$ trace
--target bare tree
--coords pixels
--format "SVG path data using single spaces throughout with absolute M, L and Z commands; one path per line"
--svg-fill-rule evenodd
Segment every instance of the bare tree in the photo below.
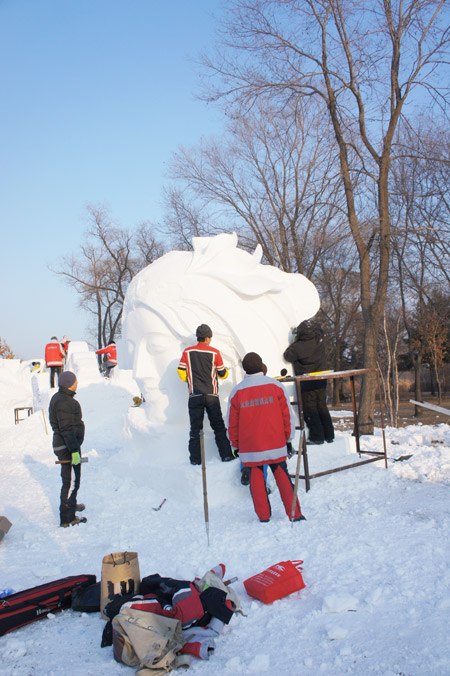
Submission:
M 337 371 L 344 370 L 349 365 L 349 348 L 358 338 L 358 332 L 355 327 L 360 309 L 360 290 L 356 256 L 348 241 L 344 240 L 338 243 L 328 254 L 327 258 L 321 258 L 313 276 L 313 280 L 319 292 L 321 300 L 321 313 L 324 319 L 327 330 L 327 339 L 328 351 L 331 360 L 330 365 Z M 343 379 L 332 379 L 333 405 L 339 405 L 343 386 Z
M 111 221 L 108 211 L 103 205 L 88 205 L 89 227 L 86 234 L 86 242 L 80 246 L 80 252 L 62 258 L 59 269 L 53 271 L 64 278 L 80 295 L 79 305 L 95 318 L 95 338 L 98 349 L 120 335 L 120 323 L 125 296 L 128 285 L 134 275 L 164 252 L 163 246 L 155 240 L 148 224 L 141 224 L 136 233 L 131 233 L 114 225 Z
M 385 311 L 383 319 L 383 338 L 380 345 L 378 361 L 378 368 L 383 386 L 385 403 L 388 412 L 391 425 L 397 427 L 398 423 L 399 405 L 400 398 L 399 385 L 398 351 L 401 334 L 401 312 L 399 310 L 394 316 L 388 316 Z
M 0 358 L 5 359 L 14 359 L 15 356 L 12 350 L 6 342 L 6 341 L 0 338 Z
M 427 326 L 427 341 L 424 359 L 429 365 L 432 378 L 437 385 L 439 403 L 441 402 L 442 392 L 440 373 L 444 361 L 450 357 L 450 334 L 449 327 L 450 313 L 448 309 L 449 305 L 449 296 L 436 291 L 433 295 L 433 303 L 428 307 Z
M 154 232 L 158 229 L 149 222 L 143 222 L 138 227 L 134 234 L 134 238 L 138 259 L 137 268 L 153 263 L 157 259 L 161 257 L 165 252 L 165 246 L 155 238 Z M 134 270 L 132 274 L 136 274 Z
M 439 104 L 448 93 L 439 87 L 450 80 L 446 75 L 444 57 L 448 49 L 449 27 L 444 0 L 375 0 L 369 4 L 350 0 L 236 0 L 230 4 L 231 18 L 226 17 L 222 35 L 223 52 L 214 60 L 205 58 L 205 65 L 221 78 L 218 87 L 207 95 L 212 99 L 226 98 L 241 111 L 250 109 L 257 100 L 275 102 L 282 108 L 293 100 L 317 101 L 331 125 L 339 158 L 341 184 L 345 197 L 348 226 L 359 256 L 361 304 L 365 327 L 363 340 L 364 366 L 375 369 L 378 337 L 385 306 L 391 256 L 391 229 L 389 186 L 393 142 L 408 101 L 419 87 Z M 359 422 L 362 433 L 372 433 L 376 385 L 375 377 L 364 379 L 360 401 Z
M 186 195 L 184 191 L 170 185 L 164 192 L 164 198 L 166 213 L 163 226 L 165 235 L 168 236 L 174 248 L 180 250 L 192 250 L 192 238 L 211 234 L 208 224 L 209 216 L 204 206 L 197 204 Z
M 331 153 L 321 121 L 313 110 L 303 111 L 297 106 L 290 116 L 276 115 L 270 108 L 254 109 L 250 115 L 239 116 L 232 122 L 227 139 L 204 141 L 198 149 L 182 149 L 175 155 L 172 176 L 186 186 L 184 192 L 171 193 L 173 212 L 183 234 L 187 222 L 189 234 L 194 230 L 210 234 L 238 229 L 243 247 L 251 249 L 260 244 L 267 262 L 289 272 L 301 272 L 310 277 L 320 259 L 335 246 L 341 237 L 340 226 L 343 219 L 342 206 L 336 186 L 336 157 Z M 199 206 L 195 212 L 192 207 L 186 207 L 186 194 L 187 190 Z
M 408 335 L 409 354 L 415 375 L 415 400 L 422 401 L 421 375 L 424 356 L 429 346 L 432 308 L 441 315 L 441 319 L 445 324 L 446 314 L 436 303 L 435 289 L 440 287 L 449 289 L 450 237 L 448 204 L 450 191 L 448 153 L 449 144 L 444 128 L 436 134 L 437 125 L 434 120 L 421 120 L 418 127 L 403 130 L 396 143 L 397 156 L 393 163 L 393 180 L 391 186 L 391 210 L 393 225 L 393 286 L 400 292 L 404 326 Z M 415 415 L 420 416 L 424 410 L 416 405 Z

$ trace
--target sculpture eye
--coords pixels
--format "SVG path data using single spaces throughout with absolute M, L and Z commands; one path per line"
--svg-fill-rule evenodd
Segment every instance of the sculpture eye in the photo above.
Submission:
M 171 342 L 170 336 L 165 334 L 153 332 L 153 333 L 147 335 L 146 340 L 146 347 L 147 351 L 151 354 L 159 353 L 170 349 L 172 340 Z

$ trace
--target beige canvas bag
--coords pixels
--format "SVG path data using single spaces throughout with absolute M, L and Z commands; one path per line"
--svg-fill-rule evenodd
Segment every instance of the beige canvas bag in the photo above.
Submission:
M 118 661 L 133 667 L 139 667 L 137 674 L 150 674 L 154 676 L 165 674 L 172 669 L 190 666 L 190 656 L 177 654 L 184 644 L 180 621 L 144 611 L 134 609 L 124 606 L 121 611 L 112 621 L 114 658 Z
M 115 594 L 139 594 L 140 574 L 138 556 L 137 552 L 118 552 L 104 556 L 102 564 L 100 609 L 104 620 L 110 619 L 103 612 L 105 607 L 113 598 Z

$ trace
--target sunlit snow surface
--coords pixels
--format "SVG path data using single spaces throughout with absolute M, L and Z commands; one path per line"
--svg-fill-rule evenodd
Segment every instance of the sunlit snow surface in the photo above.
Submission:
M 139 482 L 127 474 L 127 456 L 122 437 L 122 424 L 128 413 L 139 388 L 128 371 L 117 371 L 109 381 L 84 380 L 77 395 L 82 406 L 87 431 L 83 451 L 90 461 L 84 466 L 79 499 L 86 503 L 87 524 L 68 529 L 57 527 L 60 480 L 42 410 L 14 426 L 14 407 L 33 403 L 28 365 L 0 360 L 1 433 L 0 450 L 2 473 L 0 510 L 14 525 L 0 544 L 0 586 L 20 590 L 71 574 L 92 573 L 100 579 L 102 558 L 112 551 L 138 551 L 142 576 L 155 573 L 189 580 L 219 562 L 225 562 L 228 575 L 240 578 L 234 584 L 246 615 L 234 617 L 217 642 L 216 651 L 208 663 L 194 660 L 189 673 L 216 676 L 243 674 L 297 675 L 326 674 L 446 676 L 450 673 L 450 648 L 448 638 L 450 599 L 449 533 L 450 527 L 450 430 L 447 424 L 421 425 L 386 431 L 389 465 L 385 471 L 382 461 L 313 480 L 308 494 L 300 481 L 300 500 L 307 521 L 290 526 L 271 478 L 272 521 L 262 525 L 255 517 L 248 488 L 240 486 L 238 463 L 220 464 L 209 430 L 206 436 L 210 546 L 206 536 L 201 468 L 188 465 L 186 427 L 177 448 L 167 442 L 157 477 L 143 467 Z M 132 669 L 114 662 L 111 648 L 99 648 L 104 623 L 99 614 L 82 614 L 67 610 L 1 637 L 0 642 L 0 676 L 108 676 L 134 674 Z M 273 564 L 288 559 L 304 559 L 305 589 L 268 606 L 246 596 L 242 580 Z M 338 433 L 336 443 L 309 449 L 310 465 L 341 465 L 357 459 L 349 433 Z M 382 436 L 378 429 L 373 437 L 362 437 L 364 449 L 382 451 Z M 48 374 L 39 375 L 42 397 L 48 396 Z M 392 460 L 406 454 L 413 457 L 400 463 Z M 173 458 L 183 471 L 172 472 Z M 153 511 L 165 497 L 167 501 L 159 511 Z M 296 461 L 295 455 L 288 463 L 294 472 Z

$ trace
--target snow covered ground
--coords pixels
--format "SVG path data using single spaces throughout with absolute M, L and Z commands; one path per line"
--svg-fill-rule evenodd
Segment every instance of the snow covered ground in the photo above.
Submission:
M 0 544 L 0 588 L 24 589 L 68 575 L 91 573 L 100 579 L 102 559 L 107 553 L 124 550 L 138 551 L 142 577 L 154 573 L 189 580 L 223 561 L 241 601 L 245 615 L 234 616 L 217 641 L 215 653 L 208 662 L 193 660 L 189 673 L 209 676 L 251 674 L 281 676 L 368 674 L 380 676 L 448 676 L 450 672 L 450 644 L 448 637 L 450 610 L 450 427 L 445 424 L 386 430 L 389 464 L 387 471 L 381 461 L 313 480 L 308 494 L 300 482 L 300 501 L 307 520 L 290 526 L 271 478 L 272 521 L 261 525 L 254 514 L 248 487 L 241 487 L 238 462 L 221 464 L 208 436 L 209 547 L 204 522 L 201 468 L 189 466 L 187 450 L 183 486 L 171 471 L 171 447 L 165 450 L 157 485 L 143 465 L 139 483 L 127 475 L 122 430 L 123 419 L 139 390 L 127 371 L 117 372 L 109 382 L 98 378 L 81 383 L 77 396 L 82 406 L 87 431 L 83 452 L 90 460 L 83 468 L 79 498 L 87 505 L 88 524 L 66 529 L 58 528 L 60 477 L 53 455 L 47 417 L 41 410 L 14 426 L 14 407 L 32 405 L 31 379 L 27 365 L 0 360 L 0 443 L 1 477 L 0 512 L 14 524 Z M 0 676 L 125 676 L 135 671 L 114 661 L 111 648 L 99 647 L 104 623 L 99 614 L 86 614 L 65 610 L 0 638 Z M 246 595 L 242 581 L 271 565 L 287 559 L 303 559 L 305 589 L 267 606 Z M 310 449 L 311 467 L 345 465 L 355 459 L 350 433 L 338 433 L 335 444 Z M 362 437 L 362 448 L 382 451 L 380 431 L 372 437 Z M 48 374 L 38 375 L 41 392 L 48 396 Z M 408 461 L 393 462 L 403 455 L 412 455 Z M 168 499 L 160 511 L 154 511 L 164 498 Z M 295 469 L 296 457 L 289 461 Z

